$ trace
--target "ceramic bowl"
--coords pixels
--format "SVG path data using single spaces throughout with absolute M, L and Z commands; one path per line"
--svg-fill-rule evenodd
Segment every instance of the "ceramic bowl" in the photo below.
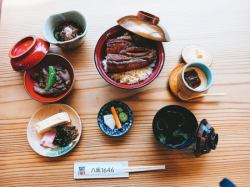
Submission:
M 182 81 L 188 89 L 194 92 L 200 92 L 200 93 L 208 90 L 213 84 L 213 76 L 214 78 L 212 71 L 205 63 L 201 62 L 192 62 L 187 64 L 183 67 L 180 76 L 181 74 L 181 79 Z M 207 79 L 207 83 L 206 87 L 205 87 L 201 89 L 195 89 L 189 86 L 185 80 L 184 76 L 185 72 L 189 67 L 199 68 L 205 75 Z
M 193 113 L 189 110 L 181 106 L 175 105 L 169 105 L 162 108 L 158 111 L 154 117 L 153 122 L 153 129 L 154 135 L 157 141 L 162 145 L 172 150 L 181 150 L 186 148 L 193 144 L 195 139 L 195 133 L 198 126 L 198 123 L 196 118 Z M 181 144 L 174 145 L 170 143 L 166 139 L 170 138 L 173 134 L 171 134 L 171 131 L 178 131 L 174 129 L 171 128 L 184 128 L 189 134 L 189 136 L 185 142 Z M 169 113 L 174 114 L 175 114 L 175 125 L 171 124 L 168 124 L 169 122 L 174 120 L 169 119 L 168 115 Z M 167 124 L 167 125 L 167 129 L 163 129 L 160 124 L 163 123 Z M 162 137 L 166 136 L 166 138 Z M 179 123 L 178 125 L 176 124 Z
M 30 69 L 39 63 L 46 55 L 49 49 L 50 44 L 42 39 L 34 36 L 27 36 L 19 41 L 11 48 L 9 52 L 10 62 L 12 66 L 12 68 L 16 71 L 25 71 Z
M 105 58 L 106 54 L 106 43 L 108 39 L 113 38 L 122 34 L 129 31 L 122 28 L 122 27 L 118 25 L 113 27 L 108 30 L 101 36 L 96 45 L 95 50 L 94 56 L 96 67 L 100 75 L 102 76 L 105 81 L 114 86 L 125 89 L 135 89 L 143 87 L 151 83 L 160 73 L 163 67 L 164 63 L 165 55 L 163 46 L 161 42 L 155 42 L 157 54 L 157 61 L 153 71 L 151 75 L 146 79 L 135 84 L 130 85 L 119 83 L 111 79 L 106 73 L 103 67 L 102 63 Z
M 52 15 L 48 17 L 45 23 L 43 31 L 44 37 L 45 37 L 47 41 L 60 47 L 64 49 L 72 49 L 80 46 L 83 42 L 84 36 L 86 35 L 87 31 L 87 23 L 85 17 L 80 13 L 76 11 L 69 11 L 67 12 L 61 13 Z M 73 22 L 82 27 L 83 33 L 72 39 L 67 41 L 59 41 L 55 38 L 54 34 L 55 28 L 59 25 L 63 23 L 64 22 Z
M 24 77 L 24 85 L 27 92 L 32 98 L 40 102 L 47 103 L 51 103 L 56 102 L 64 98 L 70 93 L 73 88 L 74 82 L 74 70 L 71 64 L 67 59 L 60 55 L 51 53 L 49 54 L 47 54 L 44 58 L 36 67 L 32 68 L 32 70 L 28 71 L 25 72 Z M 59 64 L 66 68 L 69 72 L 72 79 L 69 89 L 64 93 L 58 96 L 54 97 L 45 97 L 40 95 L 34 91 L 34 82 L 31 78 L 31 73 L 37 69 L 37 68 L 41 68 L 46 65 L 56 65 Z
M 123 135 L 127 133 L 132 126 L 133 118 L 132 110 L 129 107 L 129 106 L 122 102 L 118 101 L 113 101 L 106 103 L 100 110 L 97 117 L 97 120 L 99 127 L 103 133 L 111 137 L 118 137 Z M 110 129 L 104 122 L 103 116 L 109 114 L 111 114 L 110 110 L 112 106 L 117 107 L 121 107 L 128 116 L 128 120 L 126 122 L 122 123 L 122 128 L 120 129 L 114 128 L 116 129 Z
M 37 153 L 42 156 L 49 157 L 56 157 L 64 155 L 71 151 L 77 144 L 79 142 L 81 135 L 82 131 L 82 127 L 81 120 L 79 116 L 75 110 L 69 106 L 64 104 L 53 104 L 51 105 L 46 105 L 42 107 L 35 112 L 31 118 L 27 127 L 27 137 L 29 144 L 33 150 Z M 75 126 L 78 131 L 78 135 L 76 139 L 68 145 L 64 147 L 46 148 L 40 145 L 40 143 L 41 135 L 37 134 L 35 127 L 35 125 L 37 122 L 47 118 L 59 112 L 66 112 L 68 113 L 71 120 L 71 125 Z

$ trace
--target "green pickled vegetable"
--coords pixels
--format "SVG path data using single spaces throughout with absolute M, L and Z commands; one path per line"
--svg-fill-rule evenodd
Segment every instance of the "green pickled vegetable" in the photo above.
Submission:
M 49 66 L 48 69 L 48 79 L 45 90 L 47 91 L 51 89 L 56 81 L 56 68 L 53 66 Z
M 121 122 L 126 122 L 128 119 L 128 117 L 126 113 L 124 112 L 120 112 L 122 113 L 118 113 L 120 114 L 118 115 Z
M 120 107 L 116 107 L 117 114 L 118 113 L 124 112 L 122 111 L 124 110 Z

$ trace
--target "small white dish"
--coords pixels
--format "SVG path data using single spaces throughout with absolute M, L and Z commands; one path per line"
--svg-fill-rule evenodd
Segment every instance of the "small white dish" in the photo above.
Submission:
M 42 107 L 37 111 L 34 113 L 29 122 L 27 128 L 27 137 L 29 144 L 34 151 L 40 155 L 46 157 L 56 157 L 64 155 L 69 152 L 76 146 L 80 139 L 82 131 L 82 127 L 80 118 L 76 111 L 72 108 L 69 106 L 65 104 L 53 104 L 49 105 L 46 105 Z M 37 122 L 49 117 L 60 112 L 66 112 L 68 113 L 71 120 L 71 125 L 75 126 L 78 131 L 78 135 L 77 138 L 68 145 L 64 147 L 62 147 L 46 148 L 40 145 L 41 135 L 40 135 L 36 132 L 35 125 Z

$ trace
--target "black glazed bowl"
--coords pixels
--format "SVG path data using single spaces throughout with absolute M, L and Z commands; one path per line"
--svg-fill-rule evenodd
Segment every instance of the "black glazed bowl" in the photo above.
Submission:
M 169 105 L 160 109 L 156 114 L 153 120 L 153 129 L 154 135 L 157 141 L 162 145 L 169 149 L 174 150 L 181 150 L 186 148 L 193 144 L 195 140 L 195 134 L 198 127 L 198 123 L 197 120 L 192 112 L 185 108 L 177 105 Z

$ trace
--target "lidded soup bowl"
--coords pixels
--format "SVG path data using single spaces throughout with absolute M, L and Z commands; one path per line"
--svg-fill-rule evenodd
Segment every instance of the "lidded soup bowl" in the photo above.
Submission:
M 123 17 L 116 22 L 119 24 L 109 29 L 101 36 L 96 45 L 95 49 L 94 56 L 96 67 L 99 73 L 105 81 L 114 86 L 125 89 L 135 89 L 143 87 L 151 83 L 160 73 L 163 67 L 165 59 L 165 54 L 162 42 L 170 41 L 169 35 L 167 33 L 163 28 L 158 25 L 159 21 L 159 17 L 153 15 L 149 13 L 140 10 L 136 16 L 132 15 Z M 111 78 L 110 74 L 106 72 L 104 63 L 106 60 L 107 51 L 106 53 L 107 45 L 107 41 L 115 38 L 126 33 L 132 34 L 138 36 L 148 42 L 152 45 L 156 52 L 156 56 L 155 64 L 150 75 L 145 79 L 135 83 L 131 84 L 126 84 L 115 80 Z
M 73 88 L 74 82 L 74 70 L 70 62 L 64 57 L 60 55 L 53 53 L 48 53 L 50 44 L 46 41 L 40 38 L 33 36 L 27 36 L 19 41 L 11 48 L 9 52 L 10 62 L 13 70 L 20 72 L 24 72 L 24 86 L 28 94 L 34 99 L 40 102 L 47 103 L 51 103 L 56 102 L 63 99 L 70 93 Z M 70 82 L 66 91 L 56 96 L 50 96 L 46 97 L 39 94 L 34 91 L 34 80 L 32 80 L 31 76 L 33 72 L 39 69 L 50 65 L 59 65 L 67 70 L 70 76 Z
M 195 156 L 199 156 L 203 154 L 208 153 L 212 150 L 216 149 L 218 142 L 218 135 L 215 130 L 209 122 L 204 118 L 199 124 L 193 113 L 189 110 L 181 106 L 175 105 L 169 105 L 160 109 L 156 114 L 153 120 L 153 132 L 156 139 L 160 144 L 171 150 L 181 150 L 186 149 L 192 145 L 194 145 L 194 152 Z

